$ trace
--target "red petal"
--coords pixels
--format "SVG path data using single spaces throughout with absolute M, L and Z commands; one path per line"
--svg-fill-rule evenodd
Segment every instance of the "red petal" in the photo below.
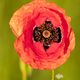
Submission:
M 30 3 L 25 5 L 15 12 L 13 16 L 10 21 L 10 25 L 12 29 L 12 30 L 17 37 L 18 37 L 15 43 L 15 45 L 14 43 L 16 49 L 19 54 L 20 58 L 26 63 L 33 67 L 33 68 L 40 69 L 51 69 L 55 68 L 54 69 L 60 66 L 61 65 L 69 58 L 70 54 L 70 53 L 73 49 L 75 45 L 75 39 L 74 32 L 73 32 L 71 27 L 70 24 L 70 17 L 67 17 L 65 13 L 64 14 L 64 10 L 56 5 L 57 4 L 47 2 L 42 0 L 34 0 L 34 1 Z M 47 18 L 53 23 L 54 27 L 59 26 L 61 28 L 62 38 L 61 42 L 59 43 L 53 43 L 49 49 L 45 53 L 45 49 L 44 51 L 42 44 L 38 42 L 33 42 L 32 35 L 33 31 L 33 27 L 34 28 L 36 24 L 37 26 L 43 23 Z

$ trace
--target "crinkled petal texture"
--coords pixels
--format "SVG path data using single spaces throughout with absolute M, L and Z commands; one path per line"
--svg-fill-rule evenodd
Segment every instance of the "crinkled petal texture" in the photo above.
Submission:
M 30 3 L 23 6 L 18 10 L 16 11 L 10 21 L 10 25 L 12 30 L 17 37 L 17 40 L 16 40 L 14 45 L 20 57 L 25 63 L 30 65 L 32 67 L 38 69 L 55 69 L 61 65 L 69 58 L 70 54 L 70 53 L 73 49 L 75 45 L 75 38 L 74 33 L 70 25 L 70 17 L 66 16 L 66 15 L 63 9 L 57 6 L 56 4 L 48 2 L 44 0 L 35 0 Z M 45 22 L 46 19 L 50 20 L 52 23 L 54 27 L 60 27 L 62 36 L 61 42 L 59 43 L 57 43 L 53 42 L 50 47 L 46 52 L 44 49 L 42 43 L 38 42 L 35 42 L 33 39 L 33 30 L 35 26 L 38 26 Z

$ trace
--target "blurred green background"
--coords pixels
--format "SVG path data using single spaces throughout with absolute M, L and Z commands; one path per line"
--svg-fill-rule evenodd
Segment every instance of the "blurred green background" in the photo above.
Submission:
M 0 0 L 0 80 L 22 80 L 22 75 L 20 69 L 19 58 L 13 46 L 13 44 L 15 40 L 16 39 L 11 30 L 9 27 L 9 22 L 11 17 L 13 13 L 14 12 L 24 4 L 29 2 L 32 0 Z M 63 78 L 59 80 L 79 80 L 80 80 L 80 52 L 79 54 L 80 50 L 80 0 L 47 0 L 52 2 L 53 2 L 53 1 L 60 6 L 65 9 L 67 14 L 72 17 L 71 24 L 73 29 L 75 33 L 76 39 L 76 46 L 70 57 L 66 63 L 57 69 L 55 71 L 55 76 L 59 73 L 64 76 L 63 77 Z M 51 80 L 51 71 L 45 71 L 47 70 L 42 71 L 38 70 L 32 70 L 32 75 L 28 77 L 28 80 Z M 55 78 L 55 80 L 58 80 L 56 77 Z

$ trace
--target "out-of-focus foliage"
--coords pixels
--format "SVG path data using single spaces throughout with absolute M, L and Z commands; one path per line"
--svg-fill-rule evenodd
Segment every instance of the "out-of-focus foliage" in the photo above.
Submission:
M 16 38 L 14 36 L 10 28 L 9 27 L 9 21 L 13 13 L 14 12 L 20 7 L 24 4 L 29 2 L 32 0 L 0 0 L 0 80 L 22 80 L 22 79 L 19 63 L 19 59 L 13 46 L 13 44 Z M 66 13 L 71 16 L 72 19 L 71 22 L 72 27 L 75 33 L 76 39 L 76 46 L 69 59 L 66 63 L 59 68 L 55 70 L 55 75 L 59 73 L 63 75 L 63 78 L 60 80 L 79 80 L 80 78 L 80 52 L 79 54 L 80 48 L 79 50 L 80 46 L 80 0 L 54 0 L 55 3 L 59 5 L 60 6 L 65 9 Z M 47 71 L 33 70 L 32 72 L 32 76 L 28 77 L 28 80 L 51 80 L 51 71 Z M 48 0 L 52 2 L 53 2 L 53 0 Z M 55 80 L 57 80 L 56 77 Z

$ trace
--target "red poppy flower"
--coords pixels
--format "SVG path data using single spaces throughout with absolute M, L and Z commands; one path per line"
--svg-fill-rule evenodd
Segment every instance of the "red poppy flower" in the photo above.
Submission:
M 66 15 L 63 9 L 57 6 L 56 4 L 48 2 L 45 0 L 35 0 L 30 3 L 23 6 L 18 10 L 16 11 L 10 21 L 10 25 L 12 30 L 17 37 L 17 39 L 14 45 L 20 57 L 25 63 L 30 65 L 32 67 L 38 69 L 54 69 L 60 66 L 61 65 L 69 58 L 70 54 L 70 53 L 73 49 L 75 45 L 75 40 L 74 33 L 70 25 L 70 17 L 66 16 Z

